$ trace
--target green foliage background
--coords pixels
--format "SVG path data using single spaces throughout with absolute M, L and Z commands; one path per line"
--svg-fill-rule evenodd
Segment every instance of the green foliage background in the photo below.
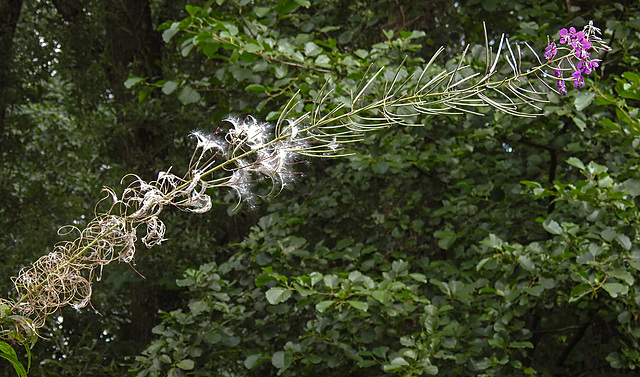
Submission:
M 401 65 L 409 74 L 424 64 L 441 45 L 447 47 L 437 66 L 456 66 L 460 51 L 469 45 L 475 67 L 482 68 L 484 34 L 480 20 L 485 20 L 492 44 L 504 33 L 513 41 L 526 41 L 540 52 L 560 28 L 595 21 L 613 49 L 602 57 L 601 69 L 587 80 L 587 87 L 560 98 L 552 93 L 538 118 L 518 118 L 489 110 L 484 117 L 466 115 L 415 119 L 421 127 L 393 127 L 368 135 L 350 157 L 309 161 L 300 167 L 298 180 L 279 194 L 235 207 L 234 192 L 213 192 L 214 210 L 200 216 L 166 210 L 167 241 L 160 247 L 138 253 L 134 270 L 127 265 L 107 266 L 96 284 L 91 307 L 80 310 L 66 308 L 50 319 L 33 351 L 30 376 L 363 375 L 635 375 L 640 359 L 638 318 L 640 294 L 638 139 L 640 7 L 633 1 L 604 4 L 599 1 L 357 1 L 313 0 L 180 2 L 121 0 L 1 1 L 4 26 L 0 39 L 11 64 L 1 64 L 0 282 L 3 296 L 11 296 L 11 277 L 62 239 L 55 231 L 67 223 L 80 227 L 90 219 L 103 186 L 118 187 L 121 176 L 132 172 L 151 180 L 162 170 L 186 171 L 193 144 L 187 135 L 194 129 L 222 132 L 227 114 L 274 120 L 296 91 L 310 101 L 329 78 L 337 84 L 333 104 L 345 101 L 371 67 Z M 4 363 L 3 375 L 15 374 L 12 364 Z M 21 8 L 19 19 L 6 11 Z

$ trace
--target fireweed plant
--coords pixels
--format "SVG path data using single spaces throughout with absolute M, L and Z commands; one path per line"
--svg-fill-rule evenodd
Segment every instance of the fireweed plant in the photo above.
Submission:
M 295 176 L 292 166 L 308 157 L 336 157 L 345 155 L 344 149 L 347 144 L 360 141 L 365 132 L 395 125 L 411 125 L 416 116 L 468 113 L 482 115 L 480 109 L 488 107 L 516 116 L 530 117 L 538 114 L 524 111 L 523 108 L 542 109 L 538 104 L 546 102 L 546 87 L 558 93 L 566 94 L 565 81 L 573 81 L 576 88 L 584 85 L 583 75 L 588 75 L 597 67 L 599 60 L 591 58 L 591 52 L 607 51 L 609 47 L 598 36 L 600 30 L 589 24 L 581 31 L 561 29 L 558 44 L 552 41 L 546 49 L 544 63 L 528 44 L 512 46 L 503 34 L 495 55 L 486 37 L 486 68 L 484 72 L 474 72 L 464 62 L 468 48 L 464 51 L 456 68 L 451 70 L 436 69 L 432 64 L 445 48 L 438 50 L 425 67 L 411 76 L 401 69 L 392 72 L 382 68 L 370 74 L 351 95 L 350 103 L 329 104 L 333 91 L 327 83 L 313 102 L 313 109 L 298 117 L 292 117 L 301 100 L 297 94 L 284 107 L 276 124 L 262 122 L 251 116 L 227 118 L 228 131 L 210 133 L 194 131 L 195 148 L 187 173 L 181 177 L 169 170 L 159 173 L 155 181 L 147 182 L 135 175 L 124 176 L 123 181 L 129 183 L 120 196 L 111 188 L 104 188 L 105 195 L 95 208 L 106 206 L 106 211 L 98 213 L 83 230 L 73 226 L 63 228 L 58 232 L 63 235 L 77 234 L 75 240 L 62 242 L 54 246 L 52 251 L 21 271 L 13 280 L 18 296 L 17 300 L 0 299 L 0 346 L 10 339 L 26 345 L 35 342 L 38 328 L 44 325 L 46 318 L 62 306 L 84 307 L 90 303 L 93 282 L 100 280 L 103 267 L 115 261 L 133 265 L 139 228 L 147 229 L 140 240 L 148 249 L 163 242 L 166 228 L 159 216 L 165 206 L 174 206 L 189 212 L 204 213 L 213 206 L 207 190 L 225 187 L 235 190 L 240 200 L 252 200 L 254 184 L 262 180 L 270 180 L 275 193 L 290 184 Z M 522 71 L 522 57 L 526 51 L 531 52 L 537 65 Z M 384 88 L 382 98 L 371 94 L 373 87 Z M 543 80 L 549 76 L 558 81 L 554 88 Z M 509 74 L 505 78 L 500 72 L 504 66 Z M 567 70 L 573 73 L 565 77 Z

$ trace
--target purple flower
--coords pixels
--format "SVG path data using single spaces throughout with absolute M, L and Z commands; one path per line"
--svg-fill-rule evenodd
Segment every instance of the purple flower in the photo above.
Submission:
M 579 62 L 576 68 L 584 74 L 591 74 L 594 70 L 595 68 L 599 67 L 599 63 L 600 59 L 596 59 L 592 60 L 584 59 Z
M 571 27 L 568 31 L 564 28 L 559 31 L 561 37 L 560 43 L 564 43 L 571 44 L 576 38 L 576 31 L 574 27 Z
M 584 79 L 582 75 L 582 70 L 577 70 L 572 74 L 574 81 L 574 86 L 577 88 L 579 88 L 585 85 Z
M 592 59 L 594 60 L 587 61 L 586 66 L 585 72 L 586 74 L 590 74 L 595 68 L 599 67 L 599 62 L 602 60 L 598 59 Z M 588 72 L 586 71 L 588 68 Z
M 557 53 L 557 47 L 555 43 L 556 42 L 551 42 L 551 44 L 550 45 L 546 47 L 544 56 L 547 60 L 551 60 Z
M 577 58 L 581 59 L 585 59 L 589 57 L 590 55 L 591 54 L 587 51 L 591 48 L 591 44 L 592 43 L 587 40 L 583 40 L 575 43 L 574 48 L 575 53 Z
M 553 60 L 558 62 L 557 66 L 553 67 L 555 76 L 558 80 L 557 85 L 558 92 L 562 94 L 567 94 L 566 81 L 572 80 L 576 89 L 586 85 L 584 76 L 593 73 L 596 68 L 599 67 L 601 60 L 597 59 L 590 59 L 591 51 L 611 50 L 596 34 L 600 33 L 599 29 L 595 28 L 590 24 L 581 31 L 576 31 L 575 27 L 563 28 L 559 31 L 560 38 L 557 45 L 555 42 L 550 42 L 546 48 L 544 55 L 548 62 Z M 563 71 L 568 70 L 567 67 L 571 67 L 571 77 L 566 79 L 563 76 Z M 558 50 L 560 50 L 564 53 L 558 58 Z M 565 46 L 557 46 L 564 44 Z
M 562 95 L 566 95 L 567 93 L 567 91 L 565 81 L 561 80 L 560 79 L 557 83 L 558 90 Z
M 564 28 L 559 31 L 559 34 L 561 37 L 559 41 L 559 43 L 563 44 L 568 42 L 568 32 L 566 28 Z

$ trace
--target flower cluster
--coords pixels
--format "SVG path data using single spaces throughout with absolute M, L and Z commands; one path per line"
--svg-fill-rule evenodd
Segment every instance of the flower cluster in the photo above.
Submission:
M 576 88 L 583 87 L 585 83 L 583 75 L 591 74 L 599 65 L 600 59 L 591 59 L 591 49 L 595 52 L 611 50 L 598 35 L 601 31 L 590 23 L 585 27 L 583 31 L 577 31 L 573 26 L 568 29 L 564 28 L 559 31 L 560 38 L 558 44 L 566 46 L 559 46 L 553 41 L 546 47 L 544 56 L 548 61 L 552 61 L 556 56 L 559 49 L 569 52 L 557 60 L 558 64 L 555 68 L 554 75 L 558 79 L 557 86 L 558 92 L 564 95 L 568 94 L 563 71 L 571 70 L 571 78 Z M 562 67 L 566 65 L 570 67 Z

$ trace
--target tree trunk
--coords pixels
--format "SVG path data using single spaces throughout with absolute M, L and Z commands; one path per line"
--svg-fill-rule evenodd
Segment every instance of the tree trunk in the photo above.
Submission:
M 2 58 L 0 58 L 0 159 L 2 158 L 3 150 L 3 143 L 5 131 L 5 119 L 7 107 L 15 101 L 16 94 L 12 76 L 11 67 L 13 60 L 13 39 L 18 21 L 20 16 L 23 0 L 0 0 L 0 50 L 2 53 Z
M 92 9 L 84 9 L 87 5 L 75 0 L 52 0 L 56 8 L 63 18 L 84 34 L 79 38 L 88 38 L 83 44 L 90 48 L 96 61 L 102 69 L 106 78 L 108 87 L 115 100 L 120 128 L 119 140 L 112 141 L 114 158 L 139 173 L 143 173 L 145 160 L 140 156 L 147 155 L 157 147 L 157 141 L 147 119 L 141 119 L 139 111 L 134 110 L 132 115 L 131 105 L 138 103 L 134 92 L 125 88 L 124 83 L 130 74 L 147 78 L 151 81 L 158 80 L 162 75 L 161 61 L 164 44 L 153 23 L 149 0 L 103 0 L 98 3 L 92 3 Z M 98 25 L 90 24 L 89 10 L 93 15 L 100 15 Z M 74 51 L 78 55 L 84 53 L 84 51 Z
M 163 75 L 159 63 L 162 57 L 161 53 L 163 45 L 159 34 L 155 29 L 152 21 L 150 5 L 148 0 L 103 0 L 106 15 L 104 19 L 104 25 L 106 33 L 105 59 L 103 61 L 103 67 L 113 90 L 116 100 L 128 102 L 132 99 L 130 92 L 124 88 L 124 82 L 130 73 L 152 79 L 157 79 Z

